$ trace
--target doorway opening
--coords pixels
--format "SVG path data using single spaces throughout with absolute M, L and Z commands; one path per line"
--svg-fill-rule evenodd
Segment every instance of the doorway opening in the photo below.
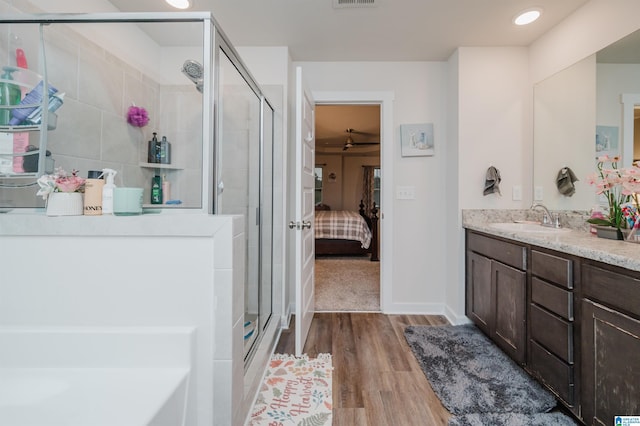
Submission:
M 316 214 L 319 219 L 316 223 L 315 300 L 315 311 L 379 312 L 381 308 L 380 294 L 381 282 L 379 255 L 380 249 L 379 215 L 381 210 L 382 167 L 381 160 L 381 103 L 334 103 L 317 103 L 315 112 L 316 160 L 315 170 L 316 180 L 315 196 Z M 334 230 L 335 224 L 340 229 L 354 229 L 354 234 L 338 236 L 342 231 Z M 327 226 L 319 226 L 320 222 Z

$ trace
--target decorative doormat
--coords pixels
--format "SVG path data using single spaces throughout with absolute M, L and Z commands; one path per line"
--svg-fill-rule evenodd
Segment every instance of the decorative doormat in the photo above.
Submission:
M 258 397 L 251 411 L 249 426 L 322 425 L 330 426 L 332 422 L 332 361 L 331 354 L 319 354 L 317 358 L 309 358 L 305 355 L 298 357 L 291 355 L 274 354 L 270 361 Z
M 534 425 L 552 424 L 557 425 L 571 425 L 575 424 L 571 418 L 561 413 L 549 413 L 557 404 L 555 397 L 531 377 L 473 325 L 460 326 L 410 326 L 405 329 L 405 337 L 434 391 L 448 411 L 455 416 L 450 420 L 449 425 Z

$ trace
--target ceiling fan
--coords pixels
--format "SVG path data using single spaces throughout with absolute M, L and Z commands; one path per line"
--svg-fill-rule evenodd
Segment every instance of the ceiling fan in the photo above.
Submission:
M 362 132 L 358 132 L 351 128 L 347 128 L 346 131 L 348 134 L 345 143 L 343 147 L 343 151 L 349 150 L 348 149 L 358 145 L 377 145 L 380 143 L 378 142 L 355 142 L 352 137 L 352 134 L 358 134 Z

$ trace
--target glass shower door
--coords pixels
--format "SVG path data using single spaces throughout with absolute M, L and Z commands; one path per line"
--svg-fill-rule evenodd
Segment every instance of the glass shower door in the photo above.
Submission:
M 268 141 L 268 154 L 264 148 L 265 134 L 262 123 L 262 115 L 268 115 L 272 121 L 273 112 L 264 112 L 262 99 L 247 82 L 222 49 L 219 55 L 219 89 L 217 133 L 219 134 L 216 160 L 218 183 L 218 192 L 215 208 L 216 214 L 236 214 L 243 215 L 245 222 L 245 245 L 246 253 L 244 274 L 244 340 L 245 358 L 246 360 L 271 314 L 271 232 L 272 226 L 271 177 L 272 173 L 271 162 L 272 136 Z M 268 166 L 263 165 L 266 158 Z

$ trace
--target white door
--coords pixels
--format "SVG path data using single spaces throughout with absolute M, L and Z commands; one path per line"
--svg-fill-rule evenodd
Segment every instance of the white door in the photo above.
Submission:
M 314 264 L 315 252 L 314 229 L 314 212 L 315 180 L 314 169 L 315 165 L 314 102 L 310 92 L 302 83 L 302 67 L 296 67 L 296 80 L 295 165 L 296 184 L 295 191 L 295 218 L 289 224 L 291 232 L 295 232 L 295 280 L 296 298 L 295 329 L 295 352 L 297 356 L 301 356 L 314 313 Z

